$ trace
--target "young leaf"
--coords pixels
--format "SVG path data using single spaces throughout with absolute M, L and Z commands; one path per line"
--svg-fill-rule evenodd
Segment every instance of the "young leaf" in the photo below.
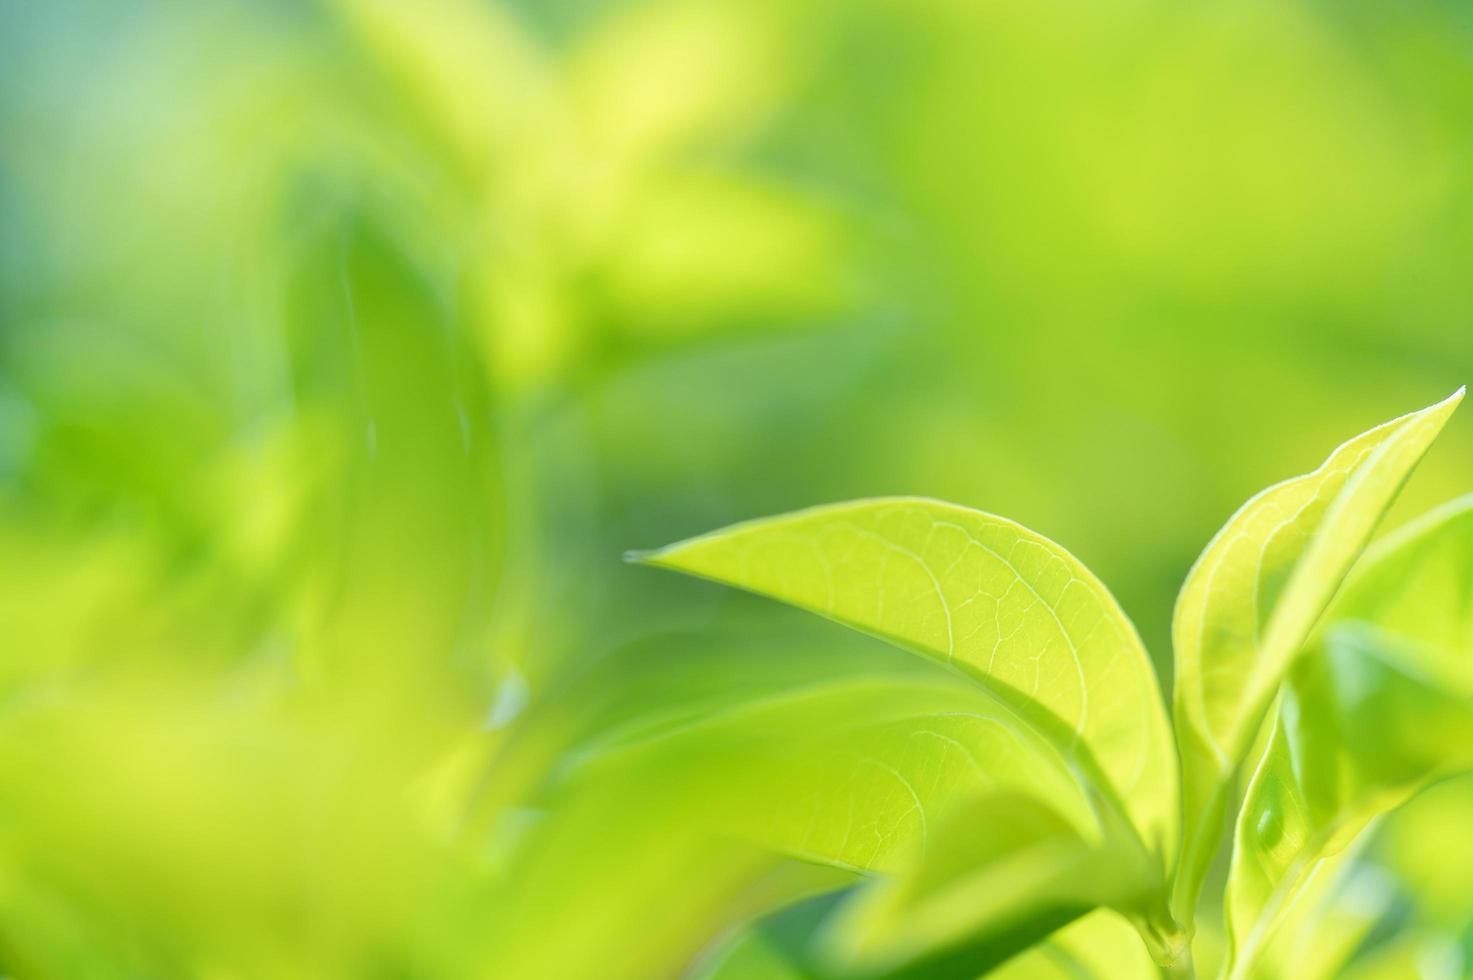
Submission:
M 1007 962 L 988 975 L 990 980 L 1157 980 L 1160 974 L 1135 929 L 1116 913 L 1101 908 L 1066 926 L 1037 946 Z
M 1084 839 L 1095 840 L 1101 835 L 1086 799 L 1056 750 L 1002 706 L 967 687 L 893 678 L 873 678 L 832 684 L 773 698 L 614 752 L 596 763 L 605 770 L 622 766 L 625 782 L 656 781 L 697 801 L 690 818 L 719 834 L 763 845 L 787 855 L 865 873 L 906 871 L 928 847 L 930 833 L 954 805 L 979 793 L 1006 790 L 1043 800 Z
M 745 807 L 728 807 L 721 823 L 735 831 L 733 816 L 757 831 L 757 838 L 790 854 L 869 871 L 901 872 L 934 846 L 934 826 L 956 802 L 984 790 L 1004 788 L 1056 804 L 1075 833 L 1098 836 L 1087 803 L 1056 754 L 1023 727 L 987 712 L 921 714 L 848 730 L 815 742 L 803 755 L 783 761 L 775 754 L 763 768 L 770 774 L 762 782 L 763 793 L 749 799 Z
M 786 856 L 800 858 L 831 889 L 852 883 L 855 872 L 905 872 L 912 868 L 931 831 L 959 801 L 996 788 L 1052 801 L 1077 840 L 1098 838 L 1089 805 L 1053 747 L 973 686 L 942 674 L 939 681 L 879 676 L 791 692 L 642 740 L 602 746 L 567 775 L 533 840 L 546 851 L 528 851 L 525 867 L 503 897 L 518 924 L 503 929 L 549 929 L 550 916 L 567 914 L 598 894 L 619 893 L 621 903 L 599 903 L 598 916 L 583 915 L 546 962 L 498 961 L 497 975 L 583 975 L 596 968 L 599 945 L 642 917 L 654 916 L 681 938 L 677 953 L 699 936 L 715 936 L 746 916 L 766 913 L 796 897 L 792 886 L 809 889 L 814 879 L 790 876 L 752 892 Z M 656 913 L 661 902 L 680 905 L 678 917 Z M 535 891 L 541 898 L 522 909 L 517 897 Z
M 719 957 L 713 962 L 701 965 L 692 980 L 813 980 L 808 974 L 782 950 L 777 948 L 765 937 L 748 929 L 718 953 Z
M 1388 883 L 1386 873 L 1377 867 L 1360 863 L 1365 833 L 1334 858 L 1324 862 L 1307 882 L 1277 925 L 1275 933 L 1255 961 L 1254 977 L 1270 980 L 1333 980 L 1342 977 L 1361 945 L 1377 926 L 1391 920 L 1396 911 L 1398 891 Z
M 987 973 L 988 980 L 1160 980 L 1160 970 L 1152 960 L 1135 928 L 1118 914 L 1106 909 L 1100 909 L 1082 916 Z M 797 950 L 790 941 L 779 945 L 769 933 L 771 927 L 760 923 L 731 938 L 696 976 L 697 980 L 851 980 L 851 976 L 819 958 L 800 941 Z M 835 899 L 827 896 L 820 901 L 830 905 Z
M 1110 810 L 1123 809 L 1144 839 L 1160 853 L 1169 849 L 1175 836 L 1176 776 L 1167 727 L 1153 672 L 1134 628 L 1102 584 L 1064 548 L 1010 521 L 963 507 L 923 499 L 895 498 L 839 504 L 742 524 L 640 556 L 640 560 L 730 584 L 791 603 L 896 644 L 966 673 L 1041 732 L 1089 781 Z
M 1325 658 L 1310 658 L 1297 668 L 1280 723 L 1250 787 L 1239 822 L 1228 896 L 1228 928 L 1237 949 L 1234 976 L 1253 977 L 1257 957 L 1315 875 L 1331 874 L 1346 861 L 1346 848 L 1380 816 L 1401 804 L 1431 781 L 1473 765 L 1473 700 L 1453 696 L 1384 658 L 1377 635 L 1357 629 L 1332 631 Z
M 1325 618 L 1325 623 L 1357 622 L 1371 625 L 1379 632 L 1394 637 L 1420 669 L 1436 676 L 1448 689 L 1473 694 L 1473 552 L 1473 495 L 1467 495 L 1442 505 L 1387 536 L 1369 550 Z
M 973 799 L 942 827 L 926 860 L 911 874 L 866 888 L 846 907 L 828 940 L 834 955 L 854 976 L 900 978 L 946 975 L 976 976 L 1037 942 L 1047 933 L 1100 905 L 1137 910 L 1153 895 L 1160 881 L 1142 874 L 1130 855 L 1084 841 L 1064 818 L 1030 796 L 998 792 Z
M 1414 926 L 1400 930 L 1393 936 L 1369 948 L 1334 980 L 1406 980 L 1410 978 L 1432 978 L 1447 980 L 1465 975 L 1461 966 L 1465 959 L 1466 938 L 1447 934 L 1435 929 Z
M 529 822 L 507 846 L 507 867 L 490 878 L 476 908 L 462 911 L 480 925 L 479 944 L 467 954 L 476 965 L 474 976 L 545 980 L 592 977 L 626 980 L 680 976 L 714 937 L 753 917 L 812 894 L 845 886 L 849 877 L 826 867 L 781 860 L 757 847 L 712 836 L 702 822 L 705 800 L 684 786 L 662 784 L 643 771 L 639 780 L 614 771 L 571 787 L 544 813 Z
M 1270 487 L 1248 501 L 1213 538 L 1189 574 L 1177 603 L 1173 625 L 1176 670 L 1174 705 L 1183 776 L 1183 847 L 1172 904 L 1178 919 L 1189 919 L 1222 830 L 1224 793 L 1235 776 L 1286 671 L 1397 492 L 1464 395 L 1461 389 L 1442 402 L 1382 425 L 1340 446 L 1315 472 Z
M 1237 948 L 1237 970 L 1248 971 L 1310 885 L 1346 862 L 1347 847 L 1374 821 L 1435 779 L 1473 766 L 1473 686 L 1467 682 L 1467 639 L 1473 632 L 1473 498 L 1464 498 L 1422 519 L 1378 546 L 1349 582 L 1327 617 L 1330 623 L 1310 655 L 1295 668 L 1267 751 L 1251 784 L 1237 825 L 1234 861 L 1229 880 L 1228 925 Z

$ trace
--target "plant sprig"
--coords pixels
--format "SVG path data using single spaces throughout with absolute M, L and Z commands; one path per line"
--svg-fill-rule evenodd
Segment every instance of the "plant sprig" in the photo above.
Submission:
M 1472 768 L 1473 694 L 1440 677 L 1452 641 L 1406 611 L 1414 596 L 1468 594 L 1467 558 L 1473 555 L 1473 503 L 1458 502 L 1390 540 L 1357 565 L 1378 523 L 1463 396 L 1461 389 L 1446 400 L 1372 429 L 1337 448 L 1318 469 L 1268 488 L 1248 501 L 1213 538 L 1186 578 L 1173 618 L 1175 685 L 1169 721 L 1154 672 L 1135 629 L 1104 585 L 1063 548 L 1011 520 L 921 497 L 860 500 L 741 524 L 633 558 L 772 597 L 893 643 L 966 677 L 977 700 L 967 710 L 905 710 L 859 737 L 837 724 L 847 763 L 797 747 L 765 772 L 800 771 L 799 757 L 844 776 L 826 781 L 807 769 L 800 807 L 776 793 L 725 824 L 783 852 L 880 877 L 861 886 L 822 931 L 817 959 L 834 975 L 864 977 L 970 976 L 1075 942 L 1076 931 L 1105 937 L 1112 927 L 1091 910 L 1108 909 L 1131 924 L 1163 977 L 1195 977 L 1190 947 L 1206 872 L 1230 831 L 1234 857 L 1224 890 L 1229 942 L 1222 973 L 1237 979 L 1284 967 L 1291 955 L 1275 943 L 1287 921 L 1305 925 L 1375 819 L 1438 777 Z M 1095 958 L 1088 950 L 1114 948 L 1101 937 L 1070 955 L 1093 976 L 1132 976 L 1127 957 Z M 1311 964 L 1300 949 L 1294 975 L 1333 975 L 1334 956 Z M 982 718 L 979 727 L 946 728 L 942 718 Z M 850 845 L 867 833 L 886 842 L 870 852 Z M 976 778 L 955 778 L 957 759 L 965 759 Z

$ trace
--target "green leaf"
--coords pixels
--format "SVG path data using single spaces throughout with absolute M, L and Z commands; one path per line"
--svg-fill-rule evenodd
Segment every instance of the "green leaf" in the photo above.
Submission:
M 1342 977 L 1358 949 L 1377 926 L 1391 918 L 1399 895 L 1380 868 L 1357 861 L 1364 848 L 1359 846 L 1364 835 L 1332 862 L 1328 862 L 1310 878 L 1276 929 L 1276 933 L 1255 966 L 1255 977 L 1301 980 L 1335 980 Z
M 802 968 L 761 934 L 747 930 L 721 952 L 719 959 L 696 974 L 694 980 L 809 980 Z
M 1027 794 L 1050 804 L 1086 840 L 1101 836 L 1088 802 L 1055 748 L 1006 710 L 968 686 L 886 677 L 838 682 L 771 698 L 589 760 L 589 768 L 621 768 L 625 782 L 663 786 L 662 792 L 697 802 L 688 809 L 711 832 L 763 845 L 787 855 L 864 873 L 907 871 L 927 849 L 930 833 L 951 807 L 982 792 L 1004 790 Z
M 936 679 L 880 675 L 788 692 L 645 738 L 596 745 L 549 794 L 546 820 L 536 827 L 530 844 L 516 847 L 517 866 L 498 896 L 497 976 L 605 974 L 652 975 L 748 917 L 769 912 L 807 892 L 851 884 L 855 873 L 904 872 L 915 866 L 930 831 L 960 801 L 999 787 L 1055 802 L 1082 841 L 1099 837 L 1090 807 L 1054 748 L 972 685 L 937 671 Z M 565 915 L 577 923 L 562 932 L 555 955 L 519 961 L 517 933 L 550 934 Z M 658 918 L 663 942 L 643 953 L 613 956 L 618 936 Z M 773 873 L 794 864 L 786 858 L 799 857 L 811 874 Z M 616 904 L 597 899 L 610 893 L 622 896 Z M 526 904 L 518 896 L 536 893 L 540 901 Z
M 476 976 L 555 980 L 581 976 L 625 980 L 680 976 L 715 937 L 752 918 L 804 897 L 845 886 L 849 877 L 824 866 L 781 860 L 766 851 L 711 835 L 703 824 L 702 802 L 683 790 L 651 782 L 646 771 L 643 781 L 616 777 L 579 784 L 509 844 L 509 867 L 490 881 L 490 891 L 475 911 L 481 934 Z
M 990 980 L 1156 980 L 1160 972 L 1144 947 L 1136 930 L 1115 912 L 1102 909 L 1076 920 L 1033 948 L 1007 962 L 988 975 Z
M 1466 975 L 1460 965 L 1466 961 L 1466 939 L 1460 943 L 1457 937 L 1423 927 L 1406 929 L 1368 950 L 1339 975 L 1335 980 L 1406 980 L 1410 978 L 1433 978 L 1447 980 Z
M 1125 813 L 1149 845 L 1164 854 L 1175 840 L 1176 774 L 1165 717 L 1153 672 L 1134 628 L 1102 584 L 1068 552 L 1047 539 L 1008 520 L 962 507 L 924 499 L 894 498 L 839 504 L 742 524 L 636 557 L 645 561 L 771 596 L 892 642 L 968 675 L 1047 738 L 1100 797 L 1105 813 Z
M 1377 856 L 1415 898 L 1418 911 L 1432 925 L 1458 932 L 1473 923 L 1473 891 L 1466 886 L 1473 878 L 1473 848 L 1467 848 L 1467 828 L 1473 825 L 1473 778 L 1465 776 L 1437 783 L 1391 817 L 1377 837 Z
M 1236 968 L 1245 976 L 1314 883 L 1347 862 L 1347 849 L 1375 821 L 1434 780 L 1473 766 L 1473 691 L 1467 679 L 1467 640 L 1473 630 L 1473 498 L 1466 498 L 1429 515 L 1378 546 L 1352 578 L 1326 618 L 1330 624 L 1294 670 L 1268 748 L 1251 783 L 1238 823 L 1228 896 L 1228 928 L 1237 947 Z
M 1325 619 L 1326 623 L 1355 622 L 1367 624 L 1394 640 L 1396 646 L 1422 670 L 1430 673 L 1451 690 L 1473 694 L 1473 577 L 1473 494 L 1450 501 L 1397 530 L 1370 548 Z
M 842 630 L 795 610 L 785 615 L 759 617 L 760 621 L 660 634 L 615 648 L 592 664 L 571 672 L 523 713 L 495 757 L 496 778 L 481 785 L 475 802 L 478 821 L 506 806 L 524 804 L 550 774 L 572 757 L 594 757 L 607 748 L 643 741 L 712 719 L 754 702 L 772 703 L 786 694 L 838 682 L 882 675 L 905 684 L 909 678 L 934 680 L 944 675 L 933 666 L 872 638 Z
M 1178 599 L 1173 624 L 1176 672 L 1174 706 L 1183 777 L 1184 838 L 1172 905 L 1179 920 L 1189 919 L 1222 830 L 1224 797 L 1244 759 L 1285 674 L 1394 497 L 1464 395 L 1461 389 L 1442 402 L 1382 425 L 1341 445 L 1315 472 L 1270 487 L 1248 501 L 1209 543 L 1190 573 Z
M 927 858 L 913 873 L 868 887 L 845 909 L 827 942 L 835 957 L 858 977 L 976 976 L 1024 950 L 1054 930 L 1100 905 L 1141 913 L 1160 884 L 1153 876 L 1142 876 L 1131 855 L 1084 840 L 1066 819 L 1029 795 L 995 793 L 972 799 L 943 825 Z

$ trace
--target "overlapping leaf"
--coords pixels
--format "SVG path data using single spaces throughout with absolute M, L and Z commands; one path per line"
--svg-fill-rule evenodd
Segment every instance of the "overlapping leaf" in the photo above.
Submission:
M 1315 472 L 1272 486 L 1247 502 L 1208 545 L 1189 575 L 1178 600 L 1173 626 L 1176 668 L 1174 706 L 1184 778 L 1184 843 L 1173 903 L 1179 918 L 1189 918 L 1222 829 L 1223 794 L 1242 762 L 1282 678 L 1397 492 L 1462 398 L 1461 389 L 1445 401 L 1377 427 L 1339 447 Z
M 711 831 L 759 843 L 784 854 L 866 873 L 904 871 L 926 850 L 932 832 L 954 806 L 983 792 L 1010 791 L 1044 800 L 1082 839 L 1095 840 L 1100 834 L 1086 798 L 1055 749 L 1005 709 L 963 686 L 893 676 L 832 683 L 771 698 L 648 740 L 606 748 L 584 768 L 619 771 L 624 783 L 660 785 L 662 793 L 694 801 L 692 816 Z
M 974 799 L 947 819 L 925 861 L 910 874 L 863 890 L 842 917 L 829 941 L 851 975 L 893 978 L 936 976 L 975 976 L 1002 963 L 1097 906 L 1109 906 L 1135 913 L 1144 911 L 1160 882 L 1151 875 L 1144 876 L 1130 854 L 1084 840 L 1066 820 L 1034 797 L 1013 793 L 992 793 Z M 1136 936 L 1135 950 L 1144 950 Z
M 1060 930 L 1038 946 L 1005 963 L 988 976 L 993 980 L 1153 980 L 1159 976 L 1159 970 L 1148 954 L 1136 931 L 1116 913 L 1102 909 L 1083 917 Z
M 1332 608 L 1327 630 L 1294 672 L 1267 751 L 1252 782 L 1238 823 L 1228 905 L 1229 926 L 1237 947 L 1237 971 L 1252 976 L 1258 958 L 1315 880 L 1331 876 L 1346 859 L 1346 849 L 1371 823 L 1435 779 L 1473 766 L 1473 686 L 1468 685 L 1469 636 L 1473 626 L 1473 499 L 1463 499 L 1419 521 L 1375 550 Z
M 498 969 L 533 976 L 573 975 L 594 967 L 613 933 L 645 918 L 674 916 L 665 926 L 684 943 L 673 952 L 693 957 L 696 941 L 820 888 L 838 888 L 869 872 L 902 872 L 914 866 L 938 826 L 963 801 L 996 790 L 1044 800 L 1079 842 L 1099 839 L 1088 802 L 1054 748 L 973 686 L 942 674 L 938 679 L 877 675 L 778 694 L 683 726 L 596 744 L 556 792 L 551 821 L 515 851 L 522 856 L 494 913 L 501 935 L 550 927 L 556 916 L 598 903 L 593 896 L 618 892 L 622 901 L 581 919 L 553 956 L 518 961 L 514 941 L 493 941 Z M 796 857 L 810 873 L 783 872 Z M 654 960 L 629 957 L 629 962 L 653 969 Z
M 1299 980 L 1340 980 L 1374 930 L 1395 918 L 1398 893 L 1386 882 L 1384 872 L 1362 862 L 1364 834 L 1332 858 L 1319 865 L 1278 920 L 1274 933 L 1254 959 L 1253 976 Z
M 643 561 L 731 584 L 794 604 L 890 641 L 969 675 L 1042 735 L 1084 776 L 1106 813 L 1126 813 L 1147 843 L 1160 852 L 1174 839 L 1175 767 L 1154 677 L 1136 633 L 1109 593 L 1078 561 L 1054 543 L 1007 520 L 962 507 L 922 499 L 898 498 L 840 504 L 740 525 L 640 556 Z

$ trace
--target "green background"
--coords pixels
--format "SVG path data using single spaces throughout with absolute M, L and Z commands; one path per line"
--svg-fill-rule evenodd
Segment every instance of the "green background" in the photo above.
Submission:
M 828 501 L 888 493 L 934 496 L 1008 516 L 1063 543 L 1111 586 L 1168 679 L 1170 605 L 1191 561 L 1236 506 L 1263 485 L 1310 469 L 1346 436 L 1446 396 L 1473 372 L 1473 15 L 1458 2 L 1169 2 L 1165 0 L 665 0 L 661 2 L 7 2 L 0 4 L 0 689 L 5 719 L 3 953 L 19 976 L 207 975 L 358 975 L 376 929 L 459 889 L 459 871 L 427 873 L 419 848 L 437 848 L 371 803 L 440 764 L 468 732 L 525 717 L 562 719 L 509 785 L 554 773 L 583 733 L 650 709 L 674 713 L 885 658 L 765 604 L 621 563 L 621 555 L 744 519 Z M 1388 523 L 1473 487 L 1473 427 L 1455 419 Z M 406 975 L 438 975 L 477 941 L 428 912 Z M 319 822 L 336 822 L 328 857 L 301 862 Z

